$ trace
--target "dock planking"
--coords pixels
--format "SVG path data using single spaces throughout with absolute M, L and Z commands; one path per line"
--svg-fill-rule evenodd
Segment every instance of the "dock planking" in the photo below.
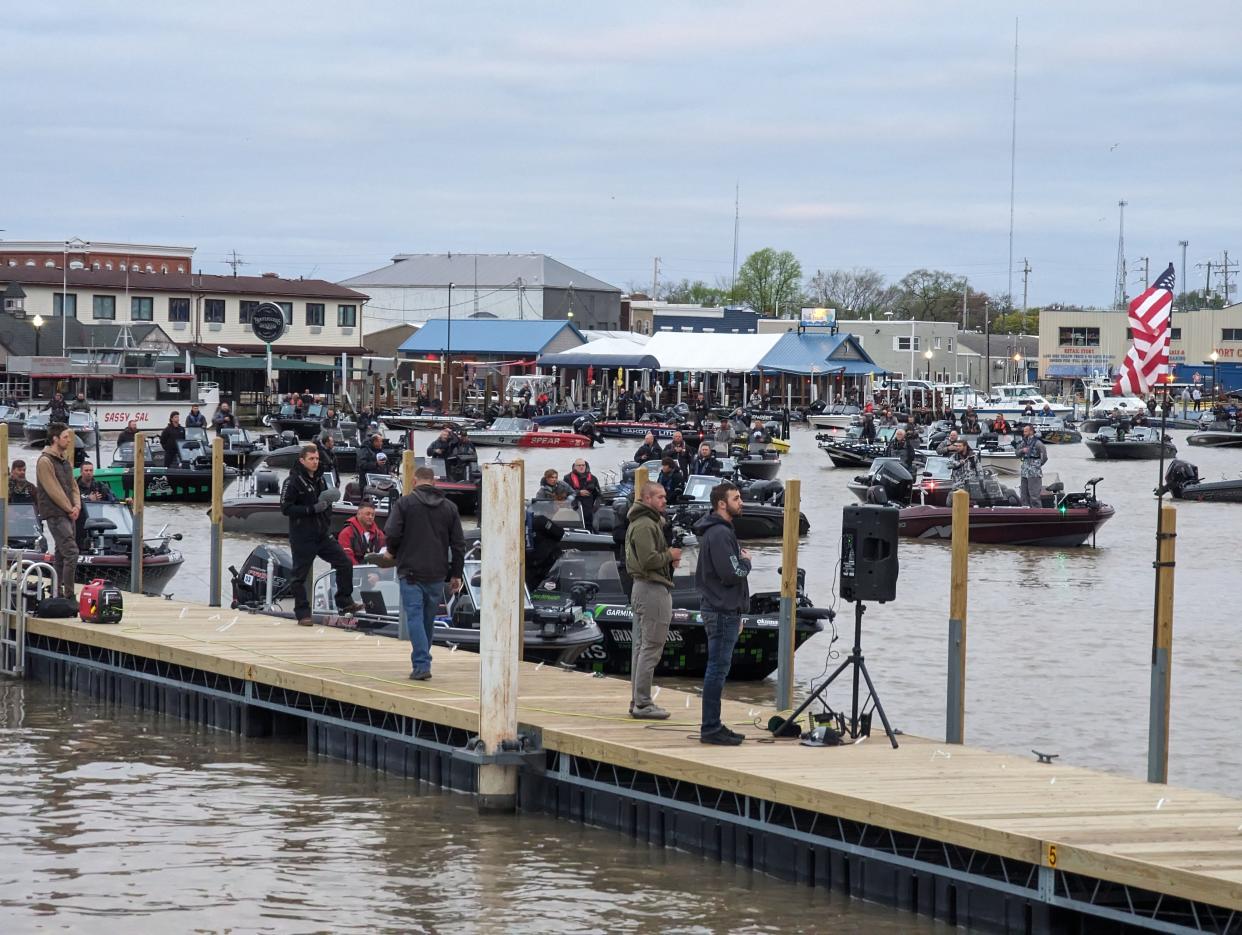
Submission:
M 699 697 L 664 688 L 658 702 L 673 713 L 670 722 L 641 722 L 628 719 L 629 682 L 524 662 L 520 675 L 519 722 L 539 729 L 545 749 L 934 840 L 1076 874 L 1242 911 L 1242 800 L 1183 787 L 1153 785 L 1133 779 L 905 735 L 896 751 L 879 734 L 859 744 L 827 749 L 805 748 L 794 741 L 758 742 L 773 709 L 725 701 L 724 720 L 751 737 L 741 748 L 711 747 L 697 742 Z M 432 681 L 410 682 L 408 645 L 386 638 L 326 627 L 300 628 L 293 621 L 127 594 L 124 621 L 115 627 L 86 624 L 81 621 L 29 618 L 32 633 L 291 690 L 474 732 L 478 730 L 479 656 L 438 646 Z

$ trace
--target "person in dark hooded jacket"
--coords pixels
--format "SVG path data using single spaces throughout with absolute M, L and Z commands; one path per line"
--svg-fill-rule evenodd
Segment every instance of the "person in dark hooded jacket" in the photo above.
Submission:
M 319 453 L 315 444 L 302 445 L 299 457 L 281 488 L 281 511 L 289 520 L 289 538 L 293 561 L 291 584 L 297 621 L 300 626 L 311 626 L 313 622 L 307 587 L 307 580 L 316 557 L 321 557 L 331 565 L 336 574 L 336 604 L 341 613 L 352 613 L 363 609 L 363 605 L 353 601 L 352 565 L 338 542 L 330 533 L 332 504 L 341 496 L 339 490 L 328 487 L 323 477 L 318 475 Z
M 688 475 L 699 475 L 720 476 L 723 466 L 720 460 L 714 456 L 711 444 L 704 442 L 699 447 L 698 454 L 690 464 L 688 470 Z
M 389 475 L 392 468 L 391 461 L 384 449 L 384 437 L 378 433 L 371 436 L 366 445 L 358 449 L 357 456 L 357 468 L 359 484 L 364 490 L 366 486 L 366 475 L 371 474 Z
M 319 454 L 319 463 L 316 476 L 322 476 L 328 474 L 337 475 L 337 465 L 335 453 L 335 439 L 330 432 L 325 431 L 314 441 Z
M 465 550 L 464 536 L 457 507 L 436 488 L 434 470 L 425 466 L 415 469 L 413 491 L 397 500 L 386 523 L 387 551 L 397 566 L 401 596 L 412 646 L 410 679 L 425 680 L 431 677 L 431 645 L 435 616 L 444 598 L 445 582 L 454 593 L 462 587 Z
M 699 545 L 699 557 L 695 575 L 696 586 L 701 598 L 700 608 L 708 644 L 708 661 L 704 677 L 700 739 L 704 744 L 737 745 L 744 741 L 744 736 L 729 729 L 720 720 L 721 696 L 731 663 L 733 651 L 741 631 L 741 614 L 749 608 L 748 576 L 751 570 L 751 560 L 748 552 L 739 546 L 732 521 L 742 513 L 743 505 L 739 489 L 733 483 L 723 482 L 712 489 L 710 496 L 711 512 L 696 523 L 694 529 Z

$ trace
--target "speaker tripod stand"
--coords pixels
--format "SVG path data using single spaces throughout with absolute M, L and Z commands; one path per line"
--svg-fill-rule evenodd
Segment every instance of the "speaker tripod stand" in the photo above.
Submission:
M 823 694 L 832 683 L 848 668 L 852 668 L 852 706 L 847 731 L 850 738 L 855 740 L 870 733 L 870 717 L 862 718 L 860 711 L 860 676 L 865 681 L 876 711 L 879 715 L 888 738 L 895 750 L 898 746 L 896 735 L 890 724 L 866 666 L 861 646 L 861 636 L 862 618 L 866 608 L 862 601 L 856 601 L 855 606 L 855 628 L 854 643 L 850 654 L 827 679 L 814 689 L 809 697 L 786 719 L 773 729 L 774 735 L 797 735 L 797 717 Z

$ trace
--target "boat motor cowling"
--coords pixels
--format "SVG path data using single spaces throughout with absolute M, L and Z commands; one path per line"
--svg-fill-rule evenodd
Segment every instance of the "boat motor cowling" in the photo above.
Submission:
M 292 593 L 290 582 L 293 571 L 291 555 L 287 550 L 264 545 L 254 548 L 243 562 L 240 570 L 230 566 L 233 607 L 245 606 L 260 607 L 265 603 L 267 593 L 268 560 L 272 559 L 272 601 L 278 601 L 289 597 Z
M 885 459 L 874 467 L 871 477 L 871 485 L 880 487 L 884 492 L 889 502 L 904 504 L 909 502 L 913 483 L 913 476 L 897 459 Z
M 272 470 L 260 470 L 255 475 L 255 494 L 261 496 L 279 494 L 279 481 L 277 475 Z
M 1158 492 L 1162 494 L 1170 491 L 1175 497 L 1180 495 L 1187 486 L 1199 483 L 1200 479 L 1197 466 L 1180 459 L 1173 459 L 1167 468 L 1164 480 L 1165 482 Z

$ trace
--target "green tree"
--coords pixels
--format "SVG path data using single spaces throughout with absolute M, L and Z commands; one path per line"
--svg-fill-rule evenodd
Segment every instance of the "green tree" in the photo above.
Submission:
M 749 255 L 739 269 L 733 297 L 766 316 L 776 316 L 779 312 L 787 315 L 792 314 L 801 306 L 802 298 L 801 286 L 802 270 L 800 263 L 790 251 L 778 251 L 768 246 Z
M 917 269 L 903 277 L 897 285 L 900 291 L 899 303 L 913 319 L 932 321 L 947 321 L 960 320 L 963 291 L 963 282 L 961 278 L 940 270 Z

